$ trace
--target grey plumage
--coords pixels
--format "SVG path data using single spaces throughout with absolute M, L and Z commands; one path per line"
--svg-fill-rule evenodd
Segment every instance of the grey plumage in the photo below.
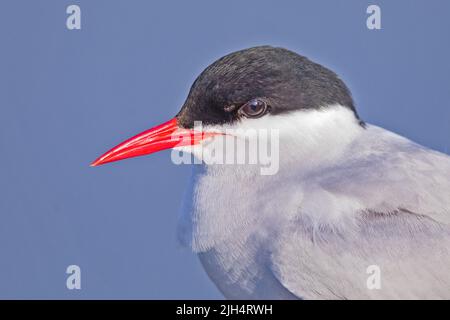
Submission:
M 450 157 L 423 147 L 389 131 L 370 125 L 362 126 L 347 87 L 333 72 L 287 50 L 267 47 L 258 47 L 228 55 L 207 68 L 194 84 L 178 119 L 188 126 L 193 119 L 204 120 L 210 130 L 224 131 L 228 129 L 276 129 L 280 131 L 280 170 L 275 176 L 263 176 L 252 166 L 208 165 L 196 166 L 182 213 L 179 234 L 182 241 L 196 251 L 211 278 L 227 298 L 313 299 L 414 298 L 450 298 Z M 270 113 L 258 119 L 237 119 L 223 111 L 228 104 L 242 102 L 262 95 L 274 105 Z M 377 265 L 381 272 L 381 289 L 370 289 L 367 285 L 367 267 Z

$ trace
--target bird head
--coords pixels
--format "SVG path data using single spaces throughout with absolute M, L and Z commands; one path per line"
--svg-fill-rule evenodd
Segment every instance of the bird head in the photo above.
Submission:
M 178 149 L 198 154 L 205 148 L 217 148 L 217 142 L 223 139 L 257 139 L 257 134 L 248 134 L 249 130 L 280 130 L 280 139 L 287 142 L 283 144 L 307 156 L 320 144 L 324 145 L 320 138 L 324 132 L 328 132 L 327 145 L 333 146 L 333 137 L 339 137 L 345 130 L 337 120 L 339 116 L 354 123 L 361 123 L 355 109 L 350 92 L 344 83 L 334 72 L 304 57 L 286 49 L 267 46 L 261 46 L 235 52 L 221 58 L 206 68 L 197 78 L 191 88 L 188 96 L 180 111 L 173 119 L 137 135 L 123 142 L 101 156 L 93 162 L 92 167 L 128 158 L 145 155 L 166 149 Z M 337 109 L 336 115 L 327 111 Z M 199 122 L 203 128 L 198 129 Z

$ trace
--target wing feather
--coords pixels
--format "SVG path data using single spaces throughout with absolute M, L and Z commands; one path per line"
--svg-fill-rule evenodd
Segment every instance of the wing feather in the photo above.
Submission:
M 272 250 L 271 267 L 274 274 L 285 287 L 299 298 L 348 299 L 380 298 L 387 299 L 409 298 L 414 299 L 450 298 L 450 157 L 423 147 L 381 128 L 370 126 L 365 137 L 355 144 L 349 152 L 351 156 L 338 165 L 318 173 L 307 181 L 303 199 L 299 205 L 299 213 L 293 221 L 287 225 Z M 369 266 L 379 267 L 381 289 L 369 289 L 367 282 L 372 275 L 367 273 Z

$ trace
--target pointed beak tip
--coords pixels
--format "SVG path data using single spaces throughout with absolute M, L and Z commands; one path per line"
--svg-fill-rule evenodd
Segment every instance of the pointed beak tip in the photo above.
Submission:
M 113 148 L 103 155 L 98 158 L 89 165 L 92 167 L 96 167 L 104 164 L 129 158 L 151 154 L 163 150 L 173 148 L 177 146 L 181 146 L 197 144 L 208 135 L 201 134 L 199 138 L 192 138 L 198 134 L 197 132 L 191 129 L 181 129 L 178 125 L 178 120 L 174 118 L 166 122 L 141 133 L 125 141 Z
M 103 162 L 98 159 L 94 160 L 92 163 L 91 162 L 89 166 L 91 167 L 95 167 L 99 166 L 103 164 Z

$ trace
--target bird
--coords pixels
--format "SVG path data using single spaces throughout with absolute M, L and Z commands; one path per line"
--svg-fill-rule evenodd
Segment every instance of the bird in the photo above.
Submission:
M 240 136 L 239 132 L 247 130 L 276 130 L 279 158 L 277 171 L 273 174 L 261 174 L 261 164 L 229 164 L 201 162 L 194 164 L 179 218 L 178 238 L 197 255 L 208 275 L 226 299 L 325 299 L 450 299 L 450 156 L 430 149 L 393 132 L 362 120 L 357 111 L 350 90 L 336 73 L 304 56 L 284 48 L 264 45 L 232 52 L 209 65 L 195 80 L 182 107 L 173 119 L 129 139 L 97 158 L 91 165 L 94 166 L 168 149 L 189 154 L 198 160 L 204 150 L 210 150 L 224 139 L 251 141 L 252 136 Z M 195 122 L 200 122 L 203 130 L 196 129 Z

